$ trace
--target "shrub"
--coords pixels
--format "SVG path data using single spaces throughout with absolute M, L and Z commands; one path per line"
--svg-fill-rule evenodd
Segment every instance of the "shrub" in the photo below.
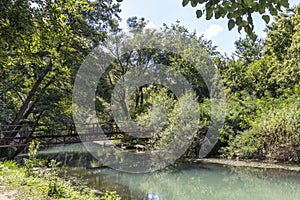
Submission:
M 101 197 L 101 200 L 121 200 L 121 196 L 120 198 L 119 195 L 115 192 L 106 191 L 104 195 L 104 196 Z
M 252 158 L 267 159 L 281 161 L 296 162 L 300 162 L 300 105 L 296 97 L 288 100 L 287 103 L 283 103 L 277 107 L 262 115 L 261 117 L 257 118 L 251 122 L 251 128 L 242 132 L 241 134 L 236 136 L 234 140 L 230 142 L 228 147 L 224 150 L 230 157 Z

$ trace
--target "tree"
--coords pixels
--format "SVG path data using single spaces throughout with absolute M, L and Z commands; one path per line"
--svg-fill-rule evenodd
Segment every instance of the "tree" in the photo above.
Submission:
M 11 125 L 11 129 L 19 129 L 18 125 L 24 121 L 29 121 L 35 124 L 41 124 L 48 128 L 51 126 L 62 127 L 67 127 L 72 124 L 71 113 L 71 92 L 75 74 L 81 63 L 92 48 L 105 39 L 108 32 L 116 30 L 118 17 L 117 13 L 120 12 L 119 4 L 114 4 L 112 0 L 100 1 L 73 0 L 69 1 L 35 0 L 18 0 L 16 1 L 6 0 L 0 2 L 0 22 L 1 20 L 0 33 L 1 37 L 0 44 L 0 74 L 1 78 L 0 82 L 1 104 L 1 124 L 6 124 Z M 10 136 L 14 136 L 17 132 L 13 132 Z
M 236 60 L 230 59 L 224 69 L 221 69 L 223 79 L 227 88 L 227 94 L 229 98 L 229 109 L 225 124 L 221 131 L 222 135 L 221 139 L 225 148 L 225 154 L 245 158 L 275 159 L 279 161 L 299 162 L 300 152 L 296 149 L 299 145 L 299 127 L 296 122 L 299 121 L 299 103 L 300 86 L 299 82 L 300 78 L 299 58 L 299 6 L 292 11 L 282 14 L 277 17 L 275 22 L 268 26 L 267 37 L 263 43 L 261 54 L 262 57 L 256 59 L 250 63 L 242 63 L 240 59 Z M 248 45 L 244 52 L 251 52 L 252 46 Z
M 299 45 L 300 41 L 299 37 L 300 33 L 300 29 L 299 25 L 300 21 L 300 6 L 286 13 L 282 13 L 276 18 L 276 22 L 271 24 L 268 28 L 268 32 L 267 37 L 264 43 L 263 56 L 269 60 L 268 65 L 269 69 L 268 70 L 272 72 L 268 83 L 272 83 L 274 91 L 276 96 L 280 96 L 284 94 L 294 93 L 299 84 L 300 76 L 300 69 L 299 64 L 300 60 L 299 53 L 300 52 Z
M 133 17 L 128 20 L 131 34 L 127 35 L 122 32 L 113 35 L 104 43 L 106 48 L 110 50 L 110 55 L 113 55 L 114 60 L 101 78 L 97 88 L 96 105 L 98 117 L 102 121 L 108 121 L 123 122 L 123 119 L 118 121 L 112 116 L 111 98 L 112 100 L 119 103 L 118 112 L 126 113 L 138 124 L 147 130 L 149 126 L 153 134 L 151 138 L 146 141 L 134 139 L 128 142 L 135 143 L 139 142 L 149 148 L 162 149 L 168 146 L 179 130 L 188 129 L 181 123 L 187 119 L 186 125 L 190 123 L 194 124 L 193 128 L 199 130 L 196 135 L 192 135 L 186 134 L 186 137 L 194 137 L 196 141 L 192 151 L 195 156 L 200 152 L 195 146 L 199 147 L 200 138 L 206 133 L 206 126 L 209 119 L 206 106 L 200 108 L 199 104 L 204 102 L 211 95 L 209 89 L 212 84 L 214 76 L 215 68 L 211 58 L 217 58 L 218 54 L 210 42 L 205 40 L 201 37 L 197 37 L 195 33 L 191 33 L 184 27 L 177 23 L 170 26 L 166 25 L 159 31 L 155 30 L 144 29 L 145 25 L 145 20 Z M 191 91 L 187 90 L 185 94 L 179 97 L 174 94 L 174 91 L 162 84 L 143 84 L 135 87 L 132 94 L 128 94 L 126 87 L 115 92 L 119 82 L 126 80 L 130 80 L 135 83 L 141 83 L 137 78 L 129 78 L 128 75 L 133 70 L 142 77 L 150 71 L 158 75 L 155 80 L 170 80 L 180 91 L 180 86 L 181 82 L 175 79 L 160 65 L 168 66 L 170 70 L 178 72 L 187 80 L 192 88 L 195 92 L 197 101 L 196 109 L 191 109 L 188 99 L 192 98 Z M 203 117 L 200 127 L 195 121 L 189 120 L 192 116 L 199 115 L 201 109 Z M 186 117 L 182 120 L 182 113 L 188 110 L 190 111 Z M 151 44 L 156 48 L 145 47 L 145 43 Z M 114 114 L 114 116 L 123 116 L 123 114 Z M 185 144 L 183 137 L 181 146 Z M 179 50 L 178 54 L 172 50 Z M 123 139 L 124 143 L 129 141 Z M 187 58 L 192 58 L 190 62 Z M 208 100 L 206 105 L 210 105 Z M 127 79 L 123 78 L 127 75 Z M 110 95 L 114 92 L 114 96 Z
M 252 40 L 248 37 L 247 37 L 244 39 L 240 38 L 239 40 L 234 42 L 236 50 L 235 51 L 234 55 L 244 63 L 244 65 L 248 65 L 261 58 L 262 56 L 262 51 L 263 41 L 262 39 Z
M 193 88 L 197 93 L 199 98 L 199 102 L 202 102 L 204 98 L 208 98 L 209 94 L 207 87 L 201 77 L 197 68 L 201 68 L 205 62 L 204 56 L 208 55 L 214 58 L 219 56 L 215 46 L 212 46 L 211 42 L 204 39 L 202 37 L 198 38 L 195 33 L 189 33 L 186 28 L 177 23 L 170 26 L 165 25 L 162 31 L 165 34 L 169 34 L 171 35 L 179 32 L 189 38 L 191 38 L 198 42 L 197 44 L 198 50 L 192 49 L 198 51 L 198 55 L 202 55 L 203 57 L 199 56 L 199 66 L 193 65 L 182 58 L 169 52 L 165 52 L 158 49 L 140 49 L 129 51 L 122 51 L 122 49 L 126 49 L 126 44 L 128 46 L 133 45 L 126 43 L 126 35 L 121 32 L 116 35 L 112 35 L 107 41 L 106 43 L 111 49 L 117 57 L 98 84 L 98 95 L 102 97 L 97 99 L 102 101 L 102 103 L 98 104 L 100 108 L 104 109 L 100 104 L 103 104 L 109 105 L 109 103 L 111 96 L 109 95 L 113 89 L 115 84 L 119 81 L 126 72 L 135 67 L 139 66 L 143 66 L 145 69 L 150 67 L 153 64 L 161 64 L 170 66 L 174 69 L 179 71 L 193 84 Z M 136 35 L 143 33 L 146 24 L 145 19 L 137 19 L 135 16 L 127 20 L 130 32 Z M 135 108 L 138 108 L 143 102 L 143 88 L 148 86 L 142 86 L 137 90 L 135 98 Z M 142 37 L 136 37 L 137 39 L 133 42 L 137 45 L 142 42 L 143 37 L 148 37 L 144 36 Z M 144 35 L 159 34 L 148 30 L 148 32 L 144 32 Z M 183 42 L 173 45 L 184 46 L 183 40 Z M 103 117 L 110 115 L 107 113 L 102 113 Z M 122 56 L 119 54 L 123 52 Z
M 283 8 L 289 8 L 289 4 L 288 0 L 261 0 L 257 1 L 251 0 L 244 0 L 240 1 L 224 0 L 223 1 L 217 0 L 183 0 L 181 5 L 185 6 L 191 2 L 191 7 L 204 6 L 196 11 L 197 18 L 201 18 L 204 12 L 208 21 L 214 16 L 216 20 L 217 19 L 227 17 L 228 21 L 228 30 L 234 29 L 235 24 L 238 28 L 239 33 L 243 29 L 248 34 L 251 39 L 255 40 L 257 35 L 253 32 L 254 26 L 252 15 L 254 13 L 259 13 L 264 21 L 268 24 L 270 20 L 270 16 L 277 16 L 279 11 Z
M 136 32 L 140 32 L 144 29 L 147 24 L 147 21 L 146 23 L 145 18 L 142 18 L 138 19 L 135 15 L 134 17 L 128 18 L 126 22 L 127 22 L 128 27 L 130 31 Z

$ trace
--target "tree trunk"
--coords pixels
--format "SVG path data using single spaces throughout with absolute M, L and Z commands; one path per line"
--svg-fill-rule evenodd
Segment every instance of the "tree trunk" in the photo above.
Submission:
M 23 104 L 19 110 L 16 116 L 11 124 L 12 126 L 12 130 L 17 130 L 13 127 L 18 125 L 21 119 L 23 119 L 25 113 L 28 108 L 29 105 L 32 99 L 36 93 L 42 82 L 48 73 L 51 71 L 52 67 L 52 62 L 51 60 L 48 66 L 43 73 L 38 79 L 35 83 L 32 88 L 29 92 Z M 9 136 L 12 137 L 15 135 L 13 134 Z

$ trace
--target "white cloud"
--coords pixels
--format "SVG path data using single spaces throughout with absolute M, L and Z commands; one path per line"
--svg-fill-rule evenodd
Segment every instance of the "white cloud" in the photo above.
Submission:
M 212 24 L 214 25 L 210 25 L 204 32 L 200 33 L 203 34 L 205 38 L 210 40 L 211 39 L 216 36 L 224 30 L 223 27 L 219 26 L 221 25 Z
M 160 29 L 160 27 L 156 25 L 151 21 L 147 21 L 147 25 L 146 23 L 145 29 Z M 120 28 L 124 31 L 128 31 L 128 26 L 126 22 L 127 21 L 123 21 L 123 19 L 120 24 Z
M 148 21 L 147 25 L 146 23 L 145 29 L 159 29 L 159 26 L 155 25 L 152 21 Z

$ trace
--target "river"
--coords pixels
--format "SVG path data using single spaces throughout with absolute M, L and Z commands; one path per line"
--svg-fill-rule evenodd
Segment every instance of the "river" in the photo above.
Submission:
M 106 167 L 94 168 L 70 168 L 69 174 L 73 176 L 79 176 L 85 179 L 89 186 L 101 191 L 110 190 L 115 190 L 120 194 L 123 199 L 152 200 L 203 200 L 207 199 L 214 200 L 251 200 L 300 200 L 300 173 L 298 172 L 274 169 L 261 169 L 242 167 L 231 167 L 215 164 L 178 164 L 170 167 L 163 170 L 150 173 L 135 174 L 122 172 Z M 49 155 L 67 151 L 66 149 L 54 149 L 42 152 Z M 89 158 L 84 160 L 89 163 Z M 74 164 L 74 155 L 72 158 Z

